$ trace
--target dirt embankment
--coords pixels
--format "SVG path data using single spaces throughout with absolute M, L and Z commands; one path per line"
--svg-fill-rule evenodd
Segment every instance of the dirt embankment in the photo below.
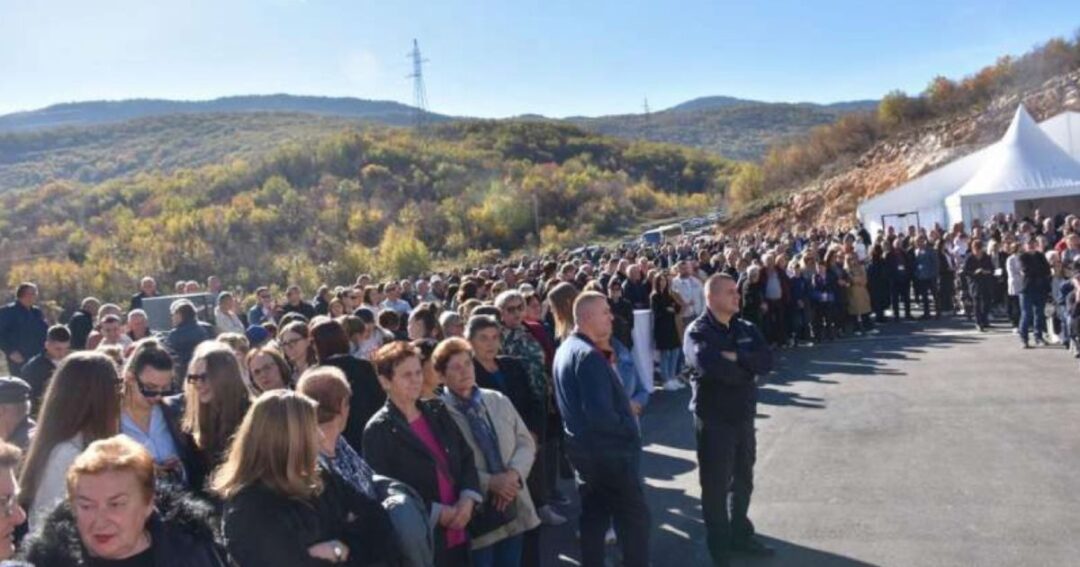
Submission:
M 737 220 L 724 227 L 728 231 L 760 230 L 766 233 L 778 233 L 782 228 L 803 231 L 815 226 L 824 228 L 849 227 L 855 222 L 856 207 L 861 202 L 999 140 L 1012 118 L 1018 104 L 1022 101 L 1035 120 L 1041 122 L 1065 110 L 1080 111 L 1080 71 L 1052 78 L 1039 87 L 1022 93 L 997 97 L 988 106 L 947 118 L 939 119 L 881 140 L 861 155 L 832 165 L 816 180 L 800 187 L 783 197 L 779 205 L 757 216 Z

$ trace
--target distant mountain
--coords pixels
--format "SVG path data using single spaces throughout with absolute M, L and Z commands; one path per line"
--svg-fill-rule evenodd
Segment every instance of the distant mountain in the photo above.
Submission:
M 569 122 L 591 131 L 619 137 L 681 144 L 701 148 L 732 159 L 747 160 L 760 160 L 772 144 L 805 133 L 817 126 L 834 123 L 842 114 L 876 109 L 877 101 L 851 101 L 824 105 L 809 103 L 770 103 L 723 96 L 715 96 L 695 99 L 647 116 L 643 114 L 567 118 Z
M 58 104 L 41 109 L 0 116 L 0 132 L 24 132 L 70 126 L 83 126 L 116 123 L 139 118 L 180 114 L 274 112 L 301 113 L 349 118 L 387 125 L 405 125 L 413 123 L 414 107 L 395 102 L 358 99 L 276 94 L 226 97 L 207 101 L 178 101 L 154 99 L 137 99 L 117 101 L 94 101 Z M 434 122 L 446 122 L 450 117 L 429 113 L 428 118 Z
M 168 172 L 238 159 L 251 160 L 261 158 L 286 143 L 310 141 L 347 128 L 373 125 L 402 126 L 413 124 L 413 108 L 396 102 L 307 96 L 269 95 L 228 97 L 207 101 L 178 101 L 145 99 L 67 103 L 36 110 L 0 116 L 0 192 L 35 187 L 51 180 L 69 180 L 92 184 L 145 172 Z M 572 124 L 591 132 L 629 139 L 674 143 L 704 149 L 727 158 L 758 161 L 772 143 L 805 133 L 815 126 L 833 123 L 841 113 L 873 107 L 874 101 L 843 102 L 830 105 L 771 103 L 719 96 L 691 100 L 647 117 L 641 114 L 555 119 L 527 113 L 512 120 Z M 431 122 L 444 123 L 459 119 L 439 114 L 428 114 Z
M 760 101 L 750 100 L 727 96 L 708 96 L 706 97 L 701 97 L 684 102 L 667 109 L 669 111 L 689 111 L 708 110 L 738 106 L 760 104 L 764 104 Z

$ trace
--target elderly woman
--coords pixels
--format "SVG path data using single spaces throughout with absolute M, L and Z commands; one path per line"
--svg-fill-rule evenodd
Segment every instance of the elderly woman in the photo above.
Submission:
M 387 403 L 369 421 L 363 435 L 363 454 L 376 472 L 402 481 L 414 488 L 424 501 L 433 525 L 438 527 L 435 534 L 436 567 L 459 567 L 470 565 L 468 535 L 465 529 L 470 523 L 476 505 L 483 502 L 480 484 L 472 450 L 443 403 L 437 400 L 421 401 L 420 395 L 423 383 L 423 374 L 419 354 L 413 346 L 404 342 L 395 342 L 384 346 L 376 353 L 375 362 L 380 381 L 388 396 Z
M 305 372 L 297 386 L 297 391 L 317 402 L 317 414 L 320 432 L 320 466 L 341 478 L 364 496 L 375 501 L 382 501 L 382 491 L 374 478 L 374 471 L 343 437 L 350 412 L 351 389 L 341 370 L 331 367 L 317 367 Z M 429 567 L 435 559 L 430 526 L 422 500 L 412 490 L 402 483 L 391 481 L 384 491 L 389 493 L 386 507 L 397 536 L 398 547 L 402 551 L 407 567 Z
M 226 549 L 239 567 L 317 567 L 330 563 L 354 566 L 378 564 L 396 558 L 392 528 L 386 513 L 379 504 L 356 490 L 343 479 L 319 466 L 320 436 L 315 402 L 305 396 L 286 390 L 274 390 L 261 395 L 252 406 L 232 441 L 227 458 L 215 473 L 212 482 L 213 489 L 225 502 L 222 523 Z
M 358 447 L 362 444 L 363 432 L 368 421 L 385 402 L 386 396 L 379 384 L 374 368 L 370 362 L 350 356 L 350 344 L 345 330 L 339 322 L 326 318 L 314 320 L 311 329 L 311 336 L 319 365 L 337 368 L 343 372 L 352 390 L 350 401 L 351 410 L 344 434 L 347 441 L 354 447 Z
M 80 567 L 90 565 L 96 567 L 224 567 L 228 565 L 211 528 L 209 506 L 175 492 L 155 490 L 156 482 L 154 459 L 142 445 L 124 436 L 116 436 L 93 442 L 77 457 L 66 474 L 67 498 L 48 518 L 42 529 L 35 532 L 25 545 L 25 559 L 34 565 L 53 567 Z
M 477 567 L 517 567 L 522 563 L 523 534 L 540 525 L 525 482 L 534 461 L 536 448 L 529 430 L 509 399 L 497 391 L 478 388 L 476 382 L 472 349 L 468 341 L 454 337 L 441 343 L 434 353 L 434 365 L 447 387 L 441 397 L 472 451 L 481 489 L 486 497 L 470 528 L 472 535 L 473 565 Z

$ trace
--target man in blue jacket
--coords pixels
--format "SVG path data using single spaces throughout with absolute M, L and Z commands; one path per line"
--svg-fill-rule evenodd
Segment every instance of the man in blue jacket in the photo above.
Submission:
M 755 418 L 757 398 L 757 377 L 768 373 L 772 367 L 772 355 L 759 330 L 751 323 L 735 317 L 739 309 L 740 296 L 735 280 L 726 274 L 715 274 L 705 284 L 707 310 L 686 329 L 683 352 L 693 375 L 693 393 L 690 409 L 694 414 L 703 512 L 707 533 L 707 542 L 715 567 L 727 567 L 731 551 L 760 555 L 773 555 L 773 550 L 756 539 L 753 525 L 747 516 L 753 485 L 753 467 L 756 456 Z
M 629 398 L 617 370 L 617 363 L 611 344 L 613 318 L 605 295 L 593 291 L 580 294 L 574 304 L 575 330 L 556 351 L 553 370 L 556 386 L 556 399 L 563 419 L 566 438 L 566 453 L 577 472 L 581 500 L 580 535 L 583 567 L 602 567 L 604 563 L 604 535 L 613 520 L 625 567 L 643 567 L 649 564 L 649 512 L 646 504 L 640 472 L 641 439 Z
M 20 376 L 23 365 L 29 360 L 43 351 L 48 327 L 42 312 L 36 305 L 38 294 L 37 286 L 32 283 L 22 283 L 16 289 L 16 300 L 0 309 L 0 348 L 6 356 L 10 374 L 14 376 Z

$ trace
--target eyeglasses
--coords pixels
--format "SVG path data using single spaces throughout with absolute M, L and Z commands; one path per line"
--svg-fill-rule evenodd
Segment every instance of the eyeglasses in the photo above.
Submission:
M 161 389 L 150 388 L 136 376 L 135 380 L 138 390 L 143 397 L 148 399 L 166 397 L 175 394 L 176 390 L 171 383 L 167 388 Z M 189 381 L 191 376 L 189 375 Z
M 193 373 L 189 373 L 186 377 L 187 382 L 192 383 L 203 382 L 208 378 L 206 373 L 199 374 Z
M 275 364 L 271 363 L 258 368 L 251 368 L 251 375 L 255 377 L 261 376 L 265 373 L 269 372 L 271 369 L 275 368 Z
M 507 313 L 518 313 L 522 312 L 525 308 L 523 304 L 517 303 L 518 304 L 508 305 L 504 306 L 502 310 Z
M 280 342 L 281 347 L 288 348 L 296 344 L 302 340 L 305 340 L 302 338 L 296 338 Z
M 16 515 L 19 505 L 15 494 L 13 493 L 4 498 L 0 504 L 0 514 L 4 518 L 10 518 Z

